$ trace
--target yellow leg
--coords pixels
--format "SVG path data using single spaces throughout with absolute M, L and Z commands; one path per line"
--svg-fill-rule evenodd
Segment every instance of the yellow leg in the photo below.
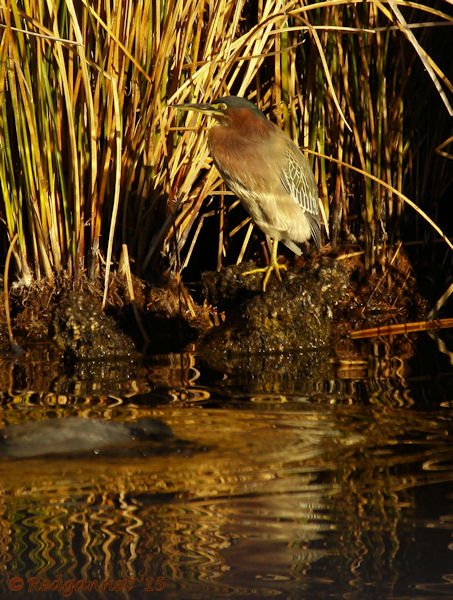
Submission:
M 274 272 L 277 278 L 281 283 L 282 280 L 280 270 L 287 270 L 287 265 L 278 263 L 277 251 L 278 249 L 278 240 L 272 240 L 272 248 L 271 259 L 270 264 L 266 267 L 258 268 L 242 273 L 243 276 L 261 272 L 265 273 L 262 286 L 263 292 L 265 292 L 271 273 Z

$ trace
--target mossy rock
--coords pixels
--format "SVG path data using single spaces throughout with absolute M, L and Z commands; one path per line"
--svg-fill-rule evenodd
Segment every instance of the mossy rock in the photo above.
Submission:
M 104 314 L 99 301 L 92 294 L 85 292 L 70 292 L 64 294 L 55 311 L 51 327 L 53 339 L 64 352 L 68 356 L 80 359 L 98 359 L 131 357 L 137 353 L 132 340 L 120 331 L 114 319 Z
M 335 307 L 348 290 L 349 276 L 339 261 L 329 258 L 321 258 L 307 268 L 294 272 L 283 273 L 283 282 L 278 282 L 274 276 L 265 294 L 261 290 L 262 275 L 242 276 L 238 267 L 227 268 L 221 273 L 204 275 L 205 291 L 209 301 L 225 309 L 226 319 L 224 324 L 211 332 L 203 341 L 202 348 L 203 355 L 232 356 L 240 354 L 254 355 L 271 354 L 290 352 L 301 355 L 327 347 L 331 338 L 334 311 Z M 247 270 L 250 265 L 245 265 L 242 270 Z

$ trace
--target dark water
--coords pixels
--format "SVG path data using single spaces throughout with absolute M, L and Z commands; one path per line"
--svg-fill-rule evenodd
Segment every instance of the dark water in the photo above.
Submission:
M 171 427 L 176 438 L 92 452 L 59 453 L 57 439 L 53 455 L 13 459 L 4 446 L 0 460 L 0 562 L 2 569 L 0 594 L 13 598 L 101 597 L 160 598 L 277 598 L 412 599 L 453 598 L 453 374 L 449 350 L 422 334 L 403 358 L 384 344 L 364 344 L 360 359 L 333 363 L 330 378 L 294 380 L 289 371 L 247 373 L 226 362 L 224 372 L 215 372 L 192 353 L 157 357 L 142 364 L 106 365 L 103 378 L 87 364 L 64 374 L 34 365 L 1 364 L 2 395 L 1 426 L 72 416 L 127 422 L 144 417 L 158 418 Z M 44 447 L 45 428 L 35 447 Z

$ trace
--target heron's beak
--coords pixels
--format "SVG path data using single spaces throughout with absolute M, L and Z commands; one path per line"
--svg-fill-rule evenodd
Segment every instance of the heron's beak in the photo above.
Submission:
M 217 104 L 199 103 L 189 103 L 185 104 L 176 104 L 171 107 L 178 109 L 186 111 L 191 111 L 199 112 L 213 116 L 222 116 L 224 113 L 220 109 Z

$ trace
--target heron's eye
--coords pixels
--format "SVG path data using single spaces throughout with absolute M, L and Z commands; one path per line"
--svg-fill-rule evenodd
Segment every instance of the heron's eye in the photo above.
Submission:
M 228 108 L 226 103 L 219 103 L 218 105 L 218 109 L 222 111 L 226 111 L 227 109 Z

